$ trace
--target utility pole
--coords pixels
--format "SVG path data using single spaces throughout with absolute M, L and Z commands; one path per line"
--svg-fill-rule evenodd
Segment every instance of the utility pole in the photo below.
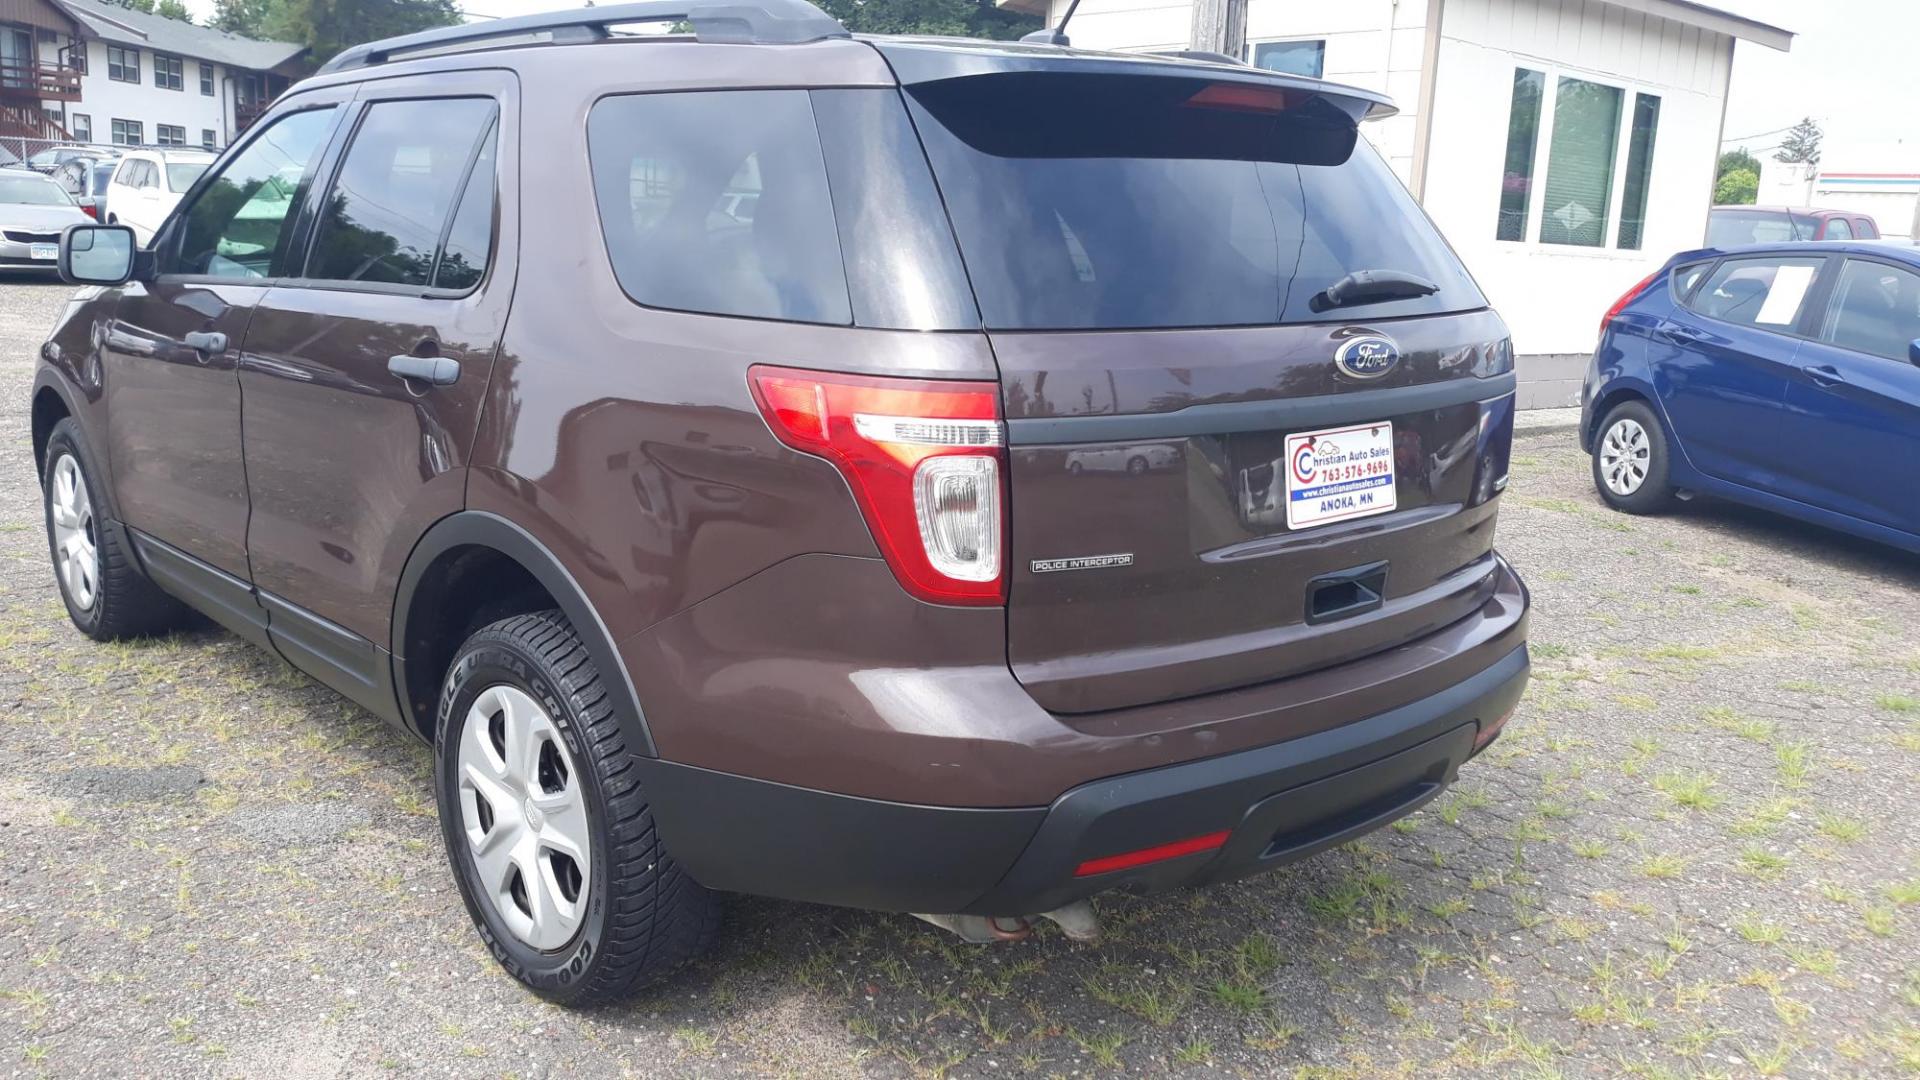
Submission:
M 1237 58 L 1241 56 L 1244 48 L 1247 17 L 1247 0 L 1194 0 L 1192 15 L 1190 49 L 1214 52 Z

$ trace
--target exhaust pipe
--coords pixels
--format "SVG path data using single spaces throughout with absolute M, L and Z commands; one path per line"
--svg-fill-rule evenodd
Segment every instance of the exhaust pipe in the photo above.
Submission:
M 1069 939 L 1078 942 L 1094 942 L 1100 937 L 1100 925 L 1089 901 L 1083 899 L 1057 909 L 1031 916 L 985 916 L 973 915 L 913 913 L 914 917 L 953 933 L 969 943 L 984 944 L 1021 941 L 1031 936 L 1036 919 L 1047 919 L 1059 926 Z

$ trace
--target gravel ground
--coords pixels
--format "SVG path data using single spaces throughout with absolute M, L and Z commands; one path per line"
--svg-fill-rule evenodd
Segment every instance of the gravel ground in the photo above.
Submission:
M 0 460 L 0 1076 L 204 1076 L 1033 1075 L 1188 1072 L 1194 1075 L 1874 1076 L 1920 1073 L 1920 673 L 1920 562 L 1756 513 L 1697 501 L 1660 520 L 1607 513 L 1592 495 L 1584 460 L 1563 431 L 1521 438 L 1499 540 L 1534 588 L 1536 682 L 1506 735 L 1441 802 L 1375 837 L 1274 874 L 1212 891 L 1102 902 L 1108 939 L 1078 947 L 1049 929 L 1022 946 L 971 948 L 911 919 L 736 898 L 719 951 L 674 983 L 619 1008 L 568 1013 L 520 992 L 480 950 L 444 866 L 428 779 L 428 753 L 281 663 L 212 629 L 118 648 L 91 645 L 70 628 L 52 586 L 26 437 L 31 357 L 68 290 L 0 281 L 0 398 L 12 450 Z

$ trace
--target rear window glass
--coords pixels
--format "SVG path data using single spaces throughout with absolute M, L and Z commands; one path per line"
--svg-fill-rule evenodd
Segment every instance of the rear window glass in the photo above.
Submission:
M 822 152 L 806 90 L 759 90 L 673 93 L 611 97 L 595 105 L 588 120 L 589 144 L 598 209 L 615 276 L 631 299 L 654 308 L 832 324 L 850 324 L 852 316 Z
M 1345 115 L 1323 97 L 1307 92 L 1184 78 L 1020 73 L 943 80 L 911 86 L 909 101 L 949 210 L 986 326 L 1000 330 L 1248 325 L 1418 315 L 1482 308 L 1484 299 L 1426 217 Z M 1391 271 L 1425 280 L 1433 292 L 1323 309 L 1313 299 L 1344 276 L 1359 271 Z
M 1707 243 L 1712 247 L 1728 247 L 1759 243 L 1775 243 L 1813 240 L 1818 230 L 1818 221 L 1811 216 L 1779 211 L 1745 210 L 1714 210 L 1710 215 Z
M 1688 306 L 1714 319 L 1766 329 L 1787 330 L 1796 323 L 1823 260 L 1817 257 L 1803 258 L 1758 257 L 1747 259 L 1730 259 L 1720 263 L 1708 280 L 1688 300 Z
M 208 163 L 173 163 L 166 166 L 167 181 L 169 190 L 176 193 L 186 192 L 208 167 Z

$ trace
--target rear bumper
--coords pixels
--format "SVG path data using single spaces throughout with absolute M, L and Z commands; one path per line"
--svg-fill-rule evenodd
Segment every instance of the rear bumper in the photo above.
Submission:
M 877 910 L 1009 915 L 1044 912 L 1110 888 L 1144 892 L 1237 879 L 1300 859 L 1385 825 L 1436 797 L 1474 751 L 1476 734 L 1513 711 L 1528 679 L 1528 652 L 1520 645 L 1483 670 L 1437 693 L 1361 720 L 1272 745 L 1081 784 L 1046 807 L 983 809 L 925 806 L 827 793 L 650 759 L 641 766 L 662 838 L 695 878 L 710 888 Z M 1223 831 L 1229 835 L 1218 848 L 1131 869 L 1076 877 L 1083 862 Z

